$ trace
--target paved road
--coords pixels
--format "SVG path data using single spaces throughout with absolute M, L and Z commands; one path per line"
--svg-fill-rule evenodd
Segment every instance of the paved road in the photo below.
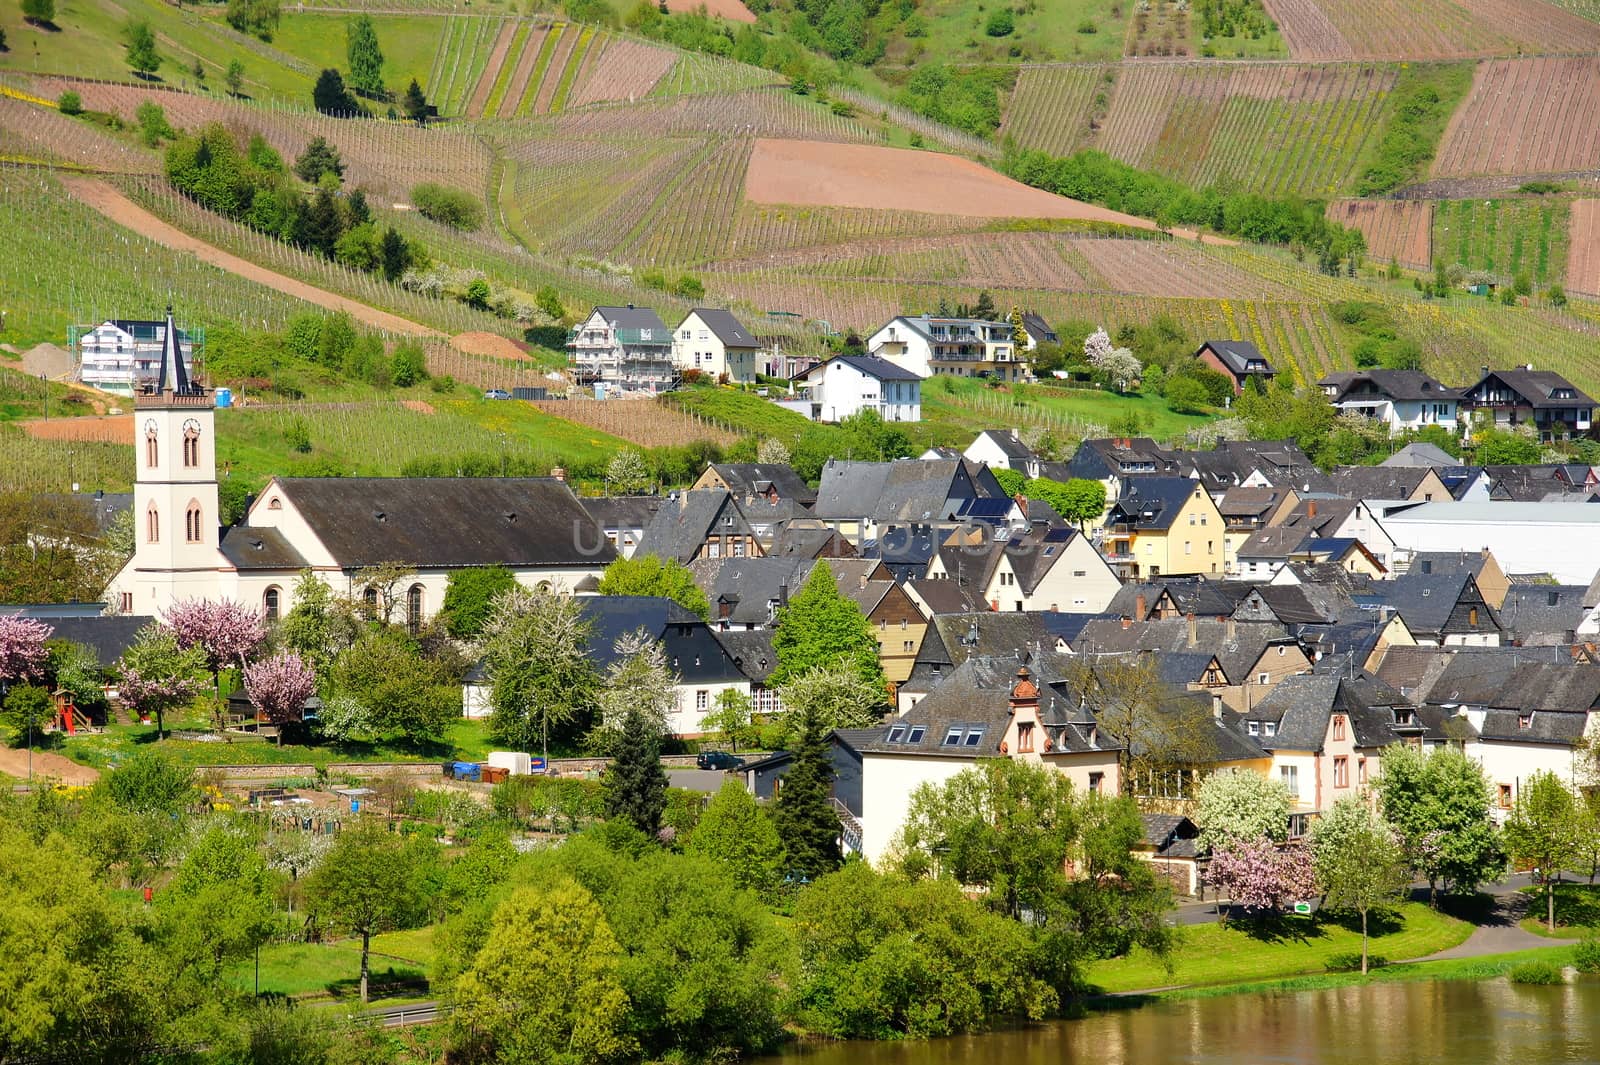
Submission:
M 1170 913 L 1170 923 L 1179 926 L 1190 926 L 1214 923 L 1218 920 L 1219 901 L 1214 900 L 1185 902 L 1176 906 Z M 1496 882 L 1482 885 L 1481 889 L 1506 903 L 1521 899 L 1519 892 L 1533 882 L 1528 873 L 1516 873 Z M 1411 895 L 1413 901 L 1428 902 L 1428 889 L 1425 881 L 1412 884 Z M 1224 903 L 1220 903 L 1231 917 L 1243 916 L 1243 912 L 1235 910 Z M 1568 873 L 1567 880 L 1582 880 L 1574 874 Z M 1527 949 L 1523 946 L 1509 946 L 1505 950 Z M 1310 900 L 1313 911 L 1318 907 L 1318 900 Z M 1549 944 L 1548 940 L 1541 940 L 1533 946 Z M 1511 920 L 1510 927 L 1515 930 L 1516 920 Z M 1493 926 L 1494 918 L 1490 918 L 1489 926 Z

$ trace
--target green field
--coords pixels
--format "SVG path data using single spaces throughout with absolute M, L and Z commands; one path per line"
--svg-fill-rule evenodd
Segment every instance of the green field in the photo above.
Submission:
M 1568 246 L 1569 202 L 1562 200 L 1549 201 L 1543 198 L 1443 201 L 1435 205 L 1433 231 L 1436 256 L 1447 263 L 1460 263 L 1470 271 L 1484 270 L 1503 282 L 1511 282 L 1518 274 L 1526 274 L 1539 287 L 1565 281 Z
M 1248 921 L 1183 927 L 1182 942 L 1174 949 L 1171 969 L 1140 947 L 1125 957 L 1093 963 L 1086 973 L 1086 981 L 1105 992 L 1122 992 L 1180 985 L 1208 985 L 1262 981 L 1326 971 L 1330 957 L 1361 952 L 1360 920 L 1334 920 L 1285 916 L 1266 935 Z M 1456 946 L 1466 939 L 1474 926 L 1415 903 L 1406 903 L 1392 922 L 1372 921 L 1373 930 L 1384 930 L 1371 936 L 1369 951 L 1392 962 L 1425 956 Z
M 361 943 L 357 938 L 327 943 L 273 943 L 261 948 L 259 963 L 259 989 L 262 994 L 315 997 L 329 994 L 336 999 L 356 998 L 359 987 Z M 377 1001 L 416 994 L 426 986 L 426 976 L 434 960 L 433 927 L 377 934 L 371 939 L 370 980 L 381 992 L 372 996 Z M 242 990 L 255 990 L 257 970 L 253 961 L 234 966 L 231 981 Z M 381 993 L 384 986 L 401 983 L 392 994 Z
M 978 0 L 931 0 L 916 9 L 925 27 L 925 36 L 898 35 L 890 42 L 885 65 L 936 61 L 966 64 L 1004 62 L 1019 58 L 1037 61 L 1095 60 L 1121 57 L 1134 3 L 1115 0 L 1066 0 L 1027 6 L 1025 13 L 1014 15 L 1015 29 L 1008 37 L 990 37 L 986 32 L 986 21 L 998 6 Z M 1095 32 L 1078 32 L 1092 24 Z
M 384 83 L 396 95 L 404 92 L 411 79 L 415 78 L 432 100 L 438 89 L 429 82 L 441 35 L 445 32 L 448 19 L 436 16 L 375 14 L 371 16 L 384 59 Z M 347 72 L 346 36 L 347 16 L 303 13 L 285 13 L 273 38 L 274 46 L 306 62 L 318 70 L 333 67 Z

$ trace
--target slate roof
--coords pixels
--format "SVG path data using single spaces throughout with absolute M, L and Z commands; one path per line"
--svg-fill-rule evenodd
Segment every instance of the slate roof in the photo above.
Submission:
M 727 557 L 695 560 L 688 567 L 696 583 L 705 593 L 709 601 L 713 623 L 724 619 L 732 624 L 767 626 L 770 622 L 769 603 L 797 593 L 815 564 L 814 560 L 797 556 L 767 557 Z M 732 610 L 725 618 L 721 612 L 724 603 Z
M 1205 652 L 1216 655 L 1230 683 L 1241 684 L 1269 645 L 1297 643 L 1283 625 L 1272 623 L 1239 623 L 1197 618 L 1193 623 L 1194 643 L 1190 644 L 1190 622 L 1185 618 L 1170 618 L 1163 620 L 1129 624 L 1125 629 L 1119 619 L 1101 619 L 1085 624 L 1073 648 L 1080 653 Z
M 1141 842 L 1150 848 L 1158 858 L 1195 858 L 1198 850 L 1197 837 L 1200 831 L 1190 818 L 1179 815 L 1141 813 L 1141 819 L 1143 830 Z
M 1031 311 L 1027 311 L 1022 313 L 1022 321 L 1024 329 L 1036 343 L 1059 343 L 1059 335 L 1053 327 L 1038 313 Z
M 602 673 L 616 661 L 615 644 L 625 634 L 642 629 L 663 643 L 670 669 L 687 684 L 729 682 L 741 679 L 743 675 L 706 624 L 690 611 L 668 598 L 646 596 L 581 596 L 576 598 L 585 619 L 591 625 L 588 656 Z
M 1030 653 L 1036 656 L 1053 651 L 1056 638 L 1043 621 L 1044 612 L 974 612 L 966 614 L 936 615 L 930 622 L 927 633 L 940 635 L 937 644 L 931 646 L 926 639 L 917 659 L 933 661 L 933 654 L 945 653 L 944 662 L 957 665 L 974 656 L 989 657 Z
M 133 615 L 103 615 L 94 617 L 50 618 L 47 623 L 53 628 L 50 639 L 66 640 L 84 646 L 94 653 L 97 662 L 102 669 L 110 669 L 135 641 L 139 632 L 148 625 L 157 624 L 158 618 Z
M 649 525 L 661 507 L 664 498 L 655 495 L 641 496 L 579 497 L 579 503 L 600 528 L 627 529 L 643 529 Z
M 1576 629 L 1586 614 L 1584 603 L 1586 587 L 1577 585 L 1511 585 L 1498 612 L 1501 621 L 1512 638 L 1520 643 L 1553 642 L 1573 643 Z
M 1241 484 L 1257 471 L 1273 486 L 1292 489 L 1298 492 L 1329 491 L 1331 482 L 1293 440 L 1271 441 L 1220 441 L 1211 451 L 1185 451 L 1172 453 L 1173 459 L 1193 468 L 1210 491 L 1220 491 L 1230 486 Z
M 1589 718 L 1588 714 L 1580 712 L 1536 711 L 1525 715 L 1513 710 L 1491 710 L 1485 713 L 1483 723 L 1478 729 L 1480 740 L 1492 742 L 1541 744 L 1574 747 L 1583 741 Z M 1522 723 L 1524 716 L 1528 720 L 1525 728 Z
M 1217 501 L 1217 505 L 1224 518 L 1233 521 L 1246 518 L 1262 520 L 1281 503 L 1285 495 L 1285 489 L 1271 486 L 1245 486 L 1235 485 L 1226 489 Z
M 1435 445 L 1422 442 L 1414 442 L 1404 446 L 1379 464 L 1383 467 L 1451 467 L 1459 464 L 1459 460 Z
M 1294 509 L 1281 521 L 1280 526 L 1310 531 L 1319 537 L 1331 536 L 1350 518 L 1360 504 L 1354 499 L 1316 494 L 1312 496 L 1301 498 Z
M 653 309 L 630 306 L 596 306 L 593 311 L 600 313 L 606 322 L 618 328 L 628 330 L 659 330 L 662 341 L 670 341 L 672 335 L 664 323 Z
M 1588 492 L 1581 486 L 1574 487 L 1556 476 L 1559 467 L 1553 464 L 1532 464 L 1530 465 L 1489 466 L 1483 467 L 1491 479 L 1490 498 L 1497 501 L 1542 502 L 1553 494 L 1571 496 L 1576 499 L 1583 499 Z
M 979 438 L 987 437 L 1002 453 L 1007 459 L 1014 463 L 1024 463 L 1035 457 L 1034 452 L 1008 429 L 991 429 L 981 431 L 977 434 Z M 1012 468 L 1017 469 L 1022 468 L 1013 464 Z
M 1196 490 L 1197 483 L 1188 477 L 1140 476 L 1129 478 L 1121 496 L 1111 510 L 1108 524 L 1129 524 L 1139 531 L 1168 530 Z
M 934 615 L 980 612 L 988 609 L 983 590 L 968 583 L 953 580 L 920 578 L 907 582 L 908 586 Z
M 714 631 L 713 635 L 744 675 L 753 683 L 764 684 L 777 666 L 777 658 L 772 646 L 772 630 L 730 631 Z
M 812 526 L 801 523 L 791 523 L 785 525 L 767 551 L 768 556 L 791 557 L 813 559 L 821 557 L 856 557 L 862 553 L 846 539 L 829 528 Z
M 1222 583 L 1196 578 L 1165 578 L 1139 583 L 1125 583 L 1118 590 L 1104 612 L 1109 617 L 1136 619 L 1138 597 L 1143 595 L 1147 613 L 1155 609 L 1163 593 L 1170 595 L 1180 613 L 1193 613 L 1198 616 L 1219 618 L 1228 616 L 1236 609 L 1238 599 Z
M 1370 466 L 1346 467 L 1335 470 L 1330 476 L 1336 492 L 1351 499 L 1405 500 L 1410 498 L 1432 471 L 1429 467 L 1389 466 Z
M 1201 345 L 1202 349 L 1209 347 L 1232 372 L 1236 376 L 1251 374 L 1263 374 L 1271 377 L 1274 372 L 1270 364 L 1254 343 L 1240 340 L 1204 340 Z M 1251 361 L 1265 364 L 1265 369 L 1248 367 Z
M 710 466 L 736 496 L 765 494 L 768 487 L 774 489 L 780 497 L 809 505 L 815 501 L 817 493 L 787 464 L 771 463 L 714 463 Z
M 1177 465 L 1163 448 L 1150 438 L 1094 438 L 1081 441 L 1072 459 L 1064 464 L 1042 464 L 1041 475 L 1063 480 L 1078 477 L 1097 479 L 1130 473 L 1170 473 L 1178 471 Z
M 1454 400 L 1461 394 L 1461 390 L 1447 387 L 1429 375 L 1419 370 L 1370 369 L 1330 374 L 1317 382 L 1320 387 L 1335 389 L 1330 399 L 1336 404 L 1344 400 L 1375 397 L 1398 401 L 1437 401 Z
M 81 508 L 87 513 L 99 532 L 104 533 L 120 513 L 131 510 L 134 498 L 133 493 L 109 493 L 97 491 L 91 494 L 79 493 L 48 493 L 39 495 L 41 499 L 67 503 Z
M 718 339 L 727 347 L 735 348 L 754 349 L 758 347 L 758 343 L 731 312 L 724 309 L 708 308 L 693 308 L 689 313 L 697 316 Z
M 302 570 L 310 564 L 278 529 L 269 527 L 234 526 L 224 530 L 219 546 L 221 552 L 233 567 L 240 571 L 263 570 Z
M 1349 718 L 1353 742 L 1359 747 L 1381 747 L 1427 732 L 1426 724 L 1414 717 L 1414 702 L 1364 670 L 1352 673 L 1319 670 L 1284 678 L 1249 711 L 1242 715 L 1243 721 L 1270 721 L 1276 723 L 1276 735 L 1258 737 L 1263 749 L 1322 751 L 1331 716 L 1340 712 Z M 1393 709 L 1413 710 L 1413 724 L 1404 725 L 1398 723 Z
M 681 492 L 676 497 L 664 499 L 652 520 L 645 528 L 636 550 L 636 554 L 651 554 L 686 564 L 696 557 L 726 507 L 740 514 L 734 530 L 742 534 L 750 531 L 736 502 L 728 491 L 719 487 Z
M 565 484 L 546 478 L 339 478 L 278 478 L 274 480 L 341 567 L 361 567 L 393 562 L 422 567 L 455 567 L 485 565 L 517 567 L 565 566 L 604 567 L 617 554 Z
M 1302 528 L 1286 525 L 1280 525 L 1255 530 L 1238 548 L 1235 555 L 1239 560 L 1272 559 L 1287 559 L 1305 551 L 1309 542 L 1315 539 L 1314 533 Z
M 879 523 L 926 524 L 943 520 L 950 500 L 974 495 L 1003 496 L 986 468 L 961 460 L 935 460 L 899 460 L 891 462 L 855 462 L 831 460 L 824 466 L 813 512 L 822 519 L 847 520 L 869 517 Z
M 1561 375 L 1551 371 L 1534 370 L 1523 367 L 1492 371 L 1465 391 L 1469 396 L 1493 377 L 1522 397 L 1525 404 L 1535 409 L 1593 406 L 1595 401 L 1579 390 Z M 1560 389 L 1571 390 L 1570 398 L 1553 398 L 1551 394 Z
M 1425 574 L 1414 571 L 1393 580 L 1376 582 L 1370 588 L 1370 597 L 1391 606 L 1400 614 L 1414 634 L 1437 634 L 1444 631 L 1451 615 L 1469 583 L 1474 581 L 1473 574 L 1465 571 Z M 1494 621 L 1494 610 L 1485 603 L 1478 608 L 1486 614 L 1485 621 Z

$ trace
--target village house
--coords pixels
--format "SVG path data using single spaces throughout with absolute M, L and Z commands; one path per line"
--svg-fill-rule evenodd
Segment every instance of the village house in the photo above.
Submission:
M 731 312 L 722 309 L 696 308 L 688 313 L 672 333 L 672 360 L 679 371 L 697 371 L 715 380 L 725 380 L 735 383 L 753 383 L 756 379 L 759 344 Z
M 579 503 L 600 528 L 606 539 L 622 558 L 631 558 L 662 504 L 662 497 L 653 495 L 647 495 L 611 497 L 579 497 Z
M 1541 441 L 1547 442 L 1591 434 L 1594 428 L 1594 401 L 1561 375 L 1550 371 L 1537 371 L 1529 364 L 1507 370 L 1492 371 L 1484 366 L 1480 380 L 1462 391 L 1461 407 L 1475 418 L 1483 417 L 1497 428 L 1505 429 L 1532 423 Z
M 567 344 L 578 379 L 621 391 L 659 392 L 669 390 L 677 383 L 678 372 L 674 362 L 674 336 L 653 309 L 629 306 L 598 306 L 570 332 Z
M 839 355 L 801 372 L 794 382 L 809 400 L 812 420 L 836 423 L 865 410 L 874 412 L 887 422 L 917 422 L 921 420 L 921 377 L 915 372 L 874 356 Z
M 1472 573 L 1459 569 L 1449 572 L 1428 574 L 1413 572 L 1389 581 L 1375 582 L 1366 598 L 1399 612 L 1419 645 L 1496 647 L 1502 645 L 1504 630 L 1495 610 L 1484 598 Z
M 1338 411 L 1357 413 L 1384 424 L 1392 435 L 1437 425 L 1455 435 L 1458 431 L 1458 402 L 1460 390 L 1447 387 L 1420 370 L 1365 369 L 1331 374 L 1316 382 Z
M 1158 475 L 1174 476 L 1183 474 L 1182 469 L 1164 449 L 1149 438 L 1107 438 L 1082 440 L 1071 459 L 1057 469 L 1041 468 L 1032 474 L 1058 480 L 1083 479 L 1100 481 L 1105 487 L 1108 504 L 1113 504 L 1121 497 L 1126 485 L 1133 478 Z
M 1219 574 L 1223 573 L 1225 524 L 1213 500 L 1200 484 L 1191 478 L 1146 476 L 1130 479 L 1119 500 L 1108 510 L 1103 550 L 1107 561 L 1125 578 L 1144 578 L 1172 574 Z
M 962 454 L 970 461 L 984 464 L 993 469 L 1007 469 L 1026 474 L 1038 456 L 1022 441 L 1018 429 L 1002 430 L 982 430 Z
M 1096 619 L 1085 625 L 1072 645 L 1075 653 L 1132 656 L 1154 652 L 1156 660 L 1175 653 L 1216 658 L 1218 673 L 1205 672 L 1183 683 L 1192 690 L 1203 690 L 1237 712 L 1245 712 L 1258 703 L 1286 677 L 1309 671 L 1313 665 L 1298 641 L 1284 625 L 1273 623 L 1244 623 L 1191 617 L 1139 623 L 1116 619 Z
M 1210 368 L 1228 377 L 1237 396 L 1251 380 L 1259 381 L 1262 386 L 1269 385 L 1277 373 L 1253 342 L 1237 340 L 1208 340 L 1203 342 L 1193 357 Z
M 919 460 L 904 459 L 891 462 L 852 462 L 830 458 L 822 469 L 813 514 L 860 548 L 870 541 L 887 542 L 893 530 L 946 524 L 964 501 L 977 498 L 1008 499 L 988 468 L 959 459 Z
M 895 317 L 866 339 L 867 351 L 873 356 L 887 361 L 922 378 L 942 375 L 991 377 L 1006 382 L 1023 381 L 1031 375 L 1024 351 L 1018 351 L 1012 322 L 922 315 Z
M 710 488 L 669 494 L 664 500 L 644 532 L 636 551 L 687 564 L 698 559 L 755 557 L 764 554 L 761 538 L 733 495 L 725 489 Z
M 1022 611 L 1057 610 L 1078 613 L 1097 613 L 1108 606 L 1120 585 L 1117 576 L 1087 537 L 1068 527 L 1043 527 L 997 539 L 986 538 L 974 545 L 958 540 L 946 544 L 930 562 L 926 577 L 936 581 L 952 581 L 972 589 L 991 610 Z
M 741 500 L 760 498 L 770 503 L 788 500 L 809 508 L 816 500 L 816 493 L 789 465 L 772 463 L 710 463 L 691 487 L 695 489 L 722 488 Z
M 180 351 L 186 365 L 194 365 L 196 339 L 200 339 L 203 348 L 203 330 L 196 334 L 174 327 L 169 306 L 166 319 L 160 321 L 119 319 L 106 321 L 76 336 L 76 345 L 79 361 L 78 378 L 83 384 L 118 395 L 131 396 L 142 391 L 159 378 L 169 327 L 175 331 Z
M 1335 493 L 1352 500 L 1366 501 L 1371 500 L 1428 502 L 1453 498 L 1452 492 L 1435 470 L 1428 467 L 1389 467 L 1381 466 L 1345 467 L 1333 471 L 1330 475 Z

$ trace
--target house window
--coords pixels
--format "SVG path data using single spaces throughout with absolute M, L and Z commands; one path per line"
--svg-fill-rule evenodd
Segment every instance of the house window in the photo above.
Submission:
M 714 539 L 707 542 L 706 547 L 706 557 L 711 558 L 717 558 L 721 557 L 721 543 Z
M 1298 798 L 1299 794 L 1298 781 L 1298 766 L 1280 766 L 1280 777 L 1281 781 L 1291 797 Z
M 900 629 L 905 632 L 908 628 L 908 619 L 902 618 L 900 621 Z
M 1091 772 L 1088 776 L 1088 789 L 1091 794 L 1101 794 L 1103 788 L 1104 776 L 1104 772 Z
M 1030 723 L 1023 723 L 1018 725 L 1018 753 L 1032 753 L 1034 749 L 1034 725 Z
M 732 551 L 733 557 L 743 557 L 745 553 L 745 542 L 741 539 L 735 539 L 732 545 Z
M 152 503 L 147 510 L 147 542 L 154 544 L 160 542 L 160 521 L 158 509 Z
M 887 742 L 892 743 L 897 743 L 903 740 L 907 731 L 906 725 L 897 725 L 890 728 L 887 738 Z
M 1469 607 L 1468 617 L 1469 625 L 1477 626 L 1479 622 L 1479 612 L 1477 606 Z
M 408 630 L 414 634 L 420 629 L 422 623 L 423 601 L 423 587 L 419 584 L 414 584 L 407 590 L 406 601 L 406 622 Z
M 984 734 L 984 729 L 971 729 L 966 732 L 964 743 L 966 747 L 974 747 L 978 746 Z
M 1186 556 L 1192 553 L 1192 541 L 1184 541 L 1184 552 Z
M 1349 787 L 1348 772 L 1348 758 L 1344 756 L 1337 756 L 1333 759 L 1334 779 L 1334 788 L 1345 788 Z
M 195 468 L 199 466 L 198 430 L 192 429 L 187 429 L 184 434 L 183 447 L 183 465 L 187 468 Z
M 280 604 L 281 594 L 278 587 L 269 587 L 265 592 L 263 598 L 263 609 L 265 617 L 268 622 L 276 622 L 280 616 Z
M 951 727 L 947 731 L 941 745 L 950 746 L 956 746 L 960 744 L 964 731 L 961 727 Z
M 912 653 L 914 650 L 914 641 L 907 640 L 903 642 L 903 653 Z
M 132 612 L 133 606 L 133 593 L 125 592 L 121 593 L 120 602 L 121 613 L 128 614 Z
M 1264 736 L 1269 737 L 1275 736 L 1277 728 L 1277 722 L 1267 721 L 1263 723 Z
M 1337 741 L 1344 740 L 1346 727 L 1344 715 L 1335 715 L 1332 722 L 1333 734 L 1333 739 Z
M 191 501 L 187 508 L 185 517 L 186 543 L 199 543 L 202 538 L 202 514 L 198 501 Z
M 1247 722 L 1247 731 L 1250 736 L 1258 736 L 1260 733 L 1260 722 L 1253 720 Z
M 270 511 L 277 511 L 282 509 L 282 502 L 278 497 L 274 497 L 269 500 L 267 508 Z
M 1257 674 L 1257 685 L 1268 685 L 1270 682 L 1270 674 L 1267 672 L 1261 672 Z
M 1358 773 L 1358 784 L 1363 785 L 1367 784 L 1367 759 L 1363 757 L 1358 759 L 1357 767 Z
M 1518 719 L 1518 726 L 1519 730 L 1526 730 L 1531 729 L 1531 714 L 1519 714 Z
M 1513 806 L 1512 797 L 1512 786 L 1508 784 L 1499 784 L 1497 788 L 1498 794 L 1498 805 L 1500 809 L 1509 809 Z
M 905 742 L 915 744 L 921 742 L 926 732 L 925 726 L 912 726 Z
M 697 690 L 695 694 L 695 704 L 696 710 L 703 713 L 708 709 L 709 701 L 709 694 L 707 690 Z

